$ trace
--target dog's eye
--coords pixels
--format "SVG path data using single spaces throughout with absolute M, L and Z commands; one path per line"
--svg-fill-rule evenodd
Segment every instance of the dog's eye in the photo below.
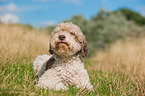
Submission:
M 72 32 L 69 34 L 74 35 L 76 34 Z

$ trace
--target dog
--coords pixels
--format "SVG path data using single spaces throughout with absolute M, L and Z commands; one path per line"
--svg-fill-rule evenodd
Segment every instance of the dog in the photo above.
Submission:
M 84 69 L 84 64 L 82 58 L 82 57 L 86 57 L 88 55 L 88 51 L 87 42 L 85 39 L 85 37 L 78 26 L 69 22 L 65 23 L 60 23 L 54 30 L 51 34 L 50 44 L 50 48 L 49 52 L 53 55 L 45 55 L 47 54 L 39 55 L 34 61 L 34 71 L 38 77 L 38 82 L 37 86 L 41 88 L 43 88 L 51 90 L 57 90 L 57 91 L 61 90 L 65 90 L 69 89 L 69 86 L 76 86 L 77 88 L 81 88 L 91 90 L 93 87 L 90 82 L 89 77 L 89 76 L 86 69 Z

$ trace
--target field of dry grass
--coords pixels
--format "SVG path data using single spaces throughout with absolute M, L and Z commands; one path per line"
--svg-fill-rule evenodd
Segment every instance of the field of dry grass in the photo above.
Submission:
M 10 59 L 9 60 L 13 59 L 28 58 L 33 58 L 37 56 L 38 54 L 42 54 L 47 52 L 49 43 L 49 34 L 48 36 L 47 32 L 43 31 L 42 32 L 35 29 L 29 29 L 29 27 L 20 25 L 7 25 L 1 24 L 0 27 L 0 58 L 2 60 Z M 28 59 L 30 60 L 32 59 Z
M 136 39 L 130 39 L 132 40 L 128 40 L 124 42 L 119 42 L 119 41 L 110 45 L 110 47 L 108 51 L 100 51 L 91 59 L 96 60 L 101 63 L 101 66 L 107 69 L 102 69 L 105 70 L 111 70 L 112 72 L 114 71 L 123 73 L 130 76 L 137 74 L 141 76 L 143 76 L 145 73 L 145 39 L 140 39 L 134 40 Z
M 130 78 L 127 80 L 130 80 L 136 84 L 137 90 L 134 90 L 134 92 L 138 93 L 143 96 L 144 94 L 145 96 L 145 39 L 143 38 L 139 38 L 141 39 L 129 39 L 123 42 L 124 41 L 119 41 L 110 45 L 110 48 L 106 51 L 99 51 L 92 59 L 98 62 L 99 63 L 99 67 L 97 64 L 93 66 L 96 68 L 104 71 L 105 72 L 109 72 L 114 73 L 112 72 L 119 74 L 123 74 Z
M 90 81 L 94 87 L 94 91 L 89 92 L 85 90 L 70 88 L 70 90 L 64 91 L 49 91 L 44 89 L 40 89 L 35 86 L 34 79 L 35 79 L 33 69 L 33 61 L 37 55 L 44 54 L 48 54 L 49 42 L 49 37 L 48 33 L 44 30 L 29 29 L 28 27 L 20 25 L 8 25 L 0 24 L 0 86 L 0 94 L 5 96 L 9 95 L 13 96 L 18 95 L 30 95 L 34 96 L 39 95 L 64 96 L 88 95 L 90 96 L 103 95 L 111 96 L 112 95 L 118 96 L 123 95 L 129 95 L 134 96 L 141 95 L 145 95 L 145 43 L 145 39 L 140 39 L 136 40 L 134 39 L 123 42 L 117 42 L 111 45 L 107 51 L 100 51 L 92 58 L 84 59 L 85 64 L 85 68 L 87 69 L 90 76 Z

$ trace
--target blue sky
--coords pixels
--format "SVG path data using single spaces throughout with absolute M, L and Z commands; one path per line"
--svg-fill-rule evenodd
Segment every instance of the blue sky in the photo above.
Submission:
M 85 18 L 89 19 L 93 16 L 99 12 L 100 8 L 102 8 L 109 11 L 114 11 L 121 8 L 128 8 L 139 13 L 144 16 L 145 16 L 145 0 L 0 0 L 0 20 L 5 23 L 16 23 L 29 24 L 37 27 L 44 26 L 57 24 L 64 20 L 68 19 L 75 15 L 82 14 Z

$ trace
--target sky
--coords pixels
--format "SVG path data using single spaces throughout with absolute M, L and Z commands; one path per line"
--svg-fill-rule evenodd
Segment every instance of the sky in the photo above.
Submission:
M 81 14 L 86 18 L 89 20 L 91 17 L 95 15 L 99 12 L 100 8 L 102 8 L 108 11 L 113 11 L 117 10 L 121 8 L 127 8 L 134 11 L 139 13 L 143 16 L 145 17 L 145 0 L 0 0 L 0 21 L 7 24 L 8 23 L 12 23 L 29 24 L 36 27 L 40 27 L 44 26 L 55 25 L 63 21 L 64 20 L 68 19 L 75 15 L 79 15 Z

